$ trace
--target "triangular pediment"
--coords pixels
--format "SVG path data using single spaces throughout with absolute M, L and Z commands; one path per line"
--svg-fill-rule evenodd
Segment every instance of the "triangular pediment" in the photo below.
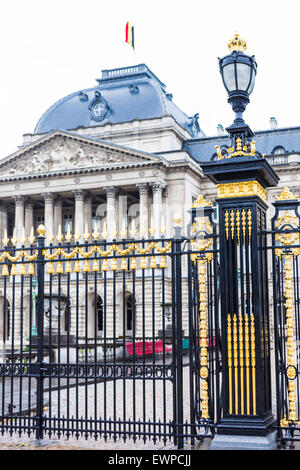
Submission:
M 94 168 L 116 166 L 116 165 L 141 163 L 158 162 L 161 158 L 147 153 L 98 140 L 80 136 L 66 132 L 59 131 L 55 131 L 23 148 L 0 162 L 0 176 L 45 173 L 69 170 L 76 170 L 86 168 Z

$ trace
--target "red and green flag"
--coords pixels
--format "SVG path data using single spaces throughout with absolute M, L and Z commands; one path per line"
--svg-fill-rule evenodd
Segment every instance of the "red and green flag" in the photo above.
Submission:
M 125 42 L 132 46 L 133 50 L 134 48 L 134 28 L 128 21 L 126 24 L 125 37 L 126 35 Z

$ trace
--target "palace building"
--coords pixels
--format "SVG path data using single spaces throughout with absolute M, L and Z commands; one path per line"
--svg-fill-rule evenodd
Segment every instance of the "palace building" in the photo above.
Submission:
M 46 238 L 50 241 L 60 233 L 65 234 L 69 231 L 82 236 L 86 230 L 90 233 L 96 228 L 109 240 L 131 237 L 131 227 L 135 227 L 141 238 L 154 237 L 170 237 L 173 233 L 173 217 L 181 219 L 184 235 L 190 216 L 188 211 L 201 193 L 209 202 L 217 198 L 216 187 L 202 174 L 201 163 L 215 159 L 218 151 L 225 155 L 230 145 L 229 136 L 219 124 L 216 136 L 207 137 L 202 129 L 205 125 L 205 116 L 201 116 L 201 128 L 198 121 L 199 115 L 189 116 L 174 103 L 172 95 L 156 75 L 144 64 L 123 68 L 103 71 L 95 86 L 75 92 L 59 100 L 42 115 L 33 133 L 24 135 L 24 142 L 18 150 L 0 161 L 0 236 L 11 238 L 14 232 L 20 246 L 41 223 L 46 227 Z M 275 117 L 270 119 L 270 129 L 255 133 L 256 151 L 264 155 L 275 168 L 280 178 L 279 186 L 269 192 L 270 201 L 287 185 L 293 192 L 300 193 L 300 127 L 282 129 L 278 128 Z M 120 294 L 120 309 L 126 301 L 126 335 L 132 332 L 132 291 Z M 96 300 L 91 292 L 91 311 L 95 311 L 95 302 L 98 315 L 98 329 L 101 334 L 103 299 L 99 290 Z M 91 322 L 88 335 L 95 335 L 94 327 Z M 172 301 L 170 292 L 167 301 Z M 157 296 L 157 306 L 161 302 Z

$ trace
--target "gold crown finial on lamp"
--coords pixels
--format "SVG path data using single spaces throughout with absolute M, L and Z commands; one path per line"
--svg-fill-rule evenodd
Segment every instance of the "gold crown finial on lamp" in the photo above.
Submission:
M 230 52 L 237 51 L 242 51 L 246 50 L 247 46 L 247 42 L 240 38 L 240 37 L 238 33 L 235 33 L 234 38 L 229 41 L 228 44 L 228 50 L 229 48 Z

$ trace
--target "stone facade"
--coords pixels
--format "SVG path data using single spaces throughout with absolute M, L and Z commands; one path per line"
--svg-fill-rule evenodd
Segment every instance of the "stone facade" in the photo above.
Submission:
M 70 232 L 82 236 L 86 228 L 89 233 L 97 227 L 100 234 L 107 229 L 107 239 L 122 239 L 121 231 L 125 228 L 127 232 L 134 223 L 140 237 L 147 238 L 154 226 L 151 236 L 161 237 L 161 228 L 165 227 L 165 238 L 173 235 L 173 217 L 181 218 L 184 235 L 189 221 L 189 210 L 200 193 L 207 199 L 214 202 L 216 198 L 216 188 L 202 173 L 201 162 L 213 157 L 201 150 L 201 142 L 211 145 L 215 138 L 206 138 L 198 126 L 193 137 L 191 122 L 194 126 L 198 118 L 190 118 L 173 106 L 170 95 L 165 92 L 164 85 L 144 66 L 136 71 L 120 74 L 119 80 L 124 90 L 136 83 L 142 95 L 143 80 L 159 89 L 159 103 L 164 103 L 157 115 L 148 116 L 144 109 L 152 103 L 146 103 L 142 113 L 137 110 L 135 118 L 117 119 L 118 110 L 104 121 L 69 129 L 66 123 L 66 130 L 51 129 L 47 132 L 42 132 L 51 117 L 52 107 L 38 125 L 38 133 L 26 134 L 21 148 L 0 162 L 0 239 L 7 235 L 10 239 L 15 231 L 19 246 L 23 237 L 29 237 L 32 227 L 34 234 L 41 223 L 46 226 L 46 238 L 48 242 L 59 233 L 65 234 L 69 228 Z M 269 205 L 286 185 L 295 193 L 300 193 L 300 137 L 294 146 L 295 131 L 293 137 L 294 150 L 284 155 L 265 155 L 274 165 L 280 177 L 279 187 L 269 191 Z M 72 273 L 70 294 L 71 314 L 71 331 L 74 335 L 74 317 L 79 314 L 79 328 L 81 337 L 86 335 L 84 283 L 80 278 L 79 309 L 76 313 L 76 278 Z M 22 296 L 12 300 L 11 285 L 7 288 L 7 301 L 15 303 L 16 321 L 14 326 L 21 334 L 21 302 L 28 315 L 31 300 L 26 284 Z M 92 319 L 95 295 L 90 289 L 88 296 L 88 335 L 93 337 L 95 333 Z M 118 297 L 117 334 L 121 334 L 123 327 L 121 318 L 123 309 L 122 284 L 119 280 L 117 286 Z M 100 83 L 105 94 L 107 80 L 113 90 L 117 88 L 115 81 L 118 74 L 117 70 L 113 73 L 114 79 L 107 79 L 108 72 Z M 137 276 L 136 292 L 137 308 L 137 334 L 141 333 L 139 318 L 140 281 Z M 70 97 L 82 106 L 89 100 L 88 94 L 81 92 Z M 107 302 L 108 330 L 112 334 L 113 325 L 112 306 Z M 157 281 L 156 311 L 161 312 L 160 289 Z M 166 301 L 172 302 L 170 282 L 167 286 Z M 156 330 L 161 328 L 161 314 L 157 313 Z M 99 296 L 103 298 L 103 286 L 99 277 Z M 108 276 L 108 286 L 107 299 L 111 296 L 111 283 Z M 187 290 L 184 286 L 184 306 L 187 302 Z M 0 284 L 0 307 L 4 300 Z M 29 331 L 25 328 L 22 334 L 27 339 Z M 285 142 L 290 132 L 283 132 Z M 272 208 L 269 212 L 268 224 L 272 213 Z M 94 95 L 100 100 L 98 90 Z M 265 148 L 257 148 L 262 154 Z M 150 318 L 147 328 L 151 327 Z M 125 295 L 133 294 L 130 290 Z

